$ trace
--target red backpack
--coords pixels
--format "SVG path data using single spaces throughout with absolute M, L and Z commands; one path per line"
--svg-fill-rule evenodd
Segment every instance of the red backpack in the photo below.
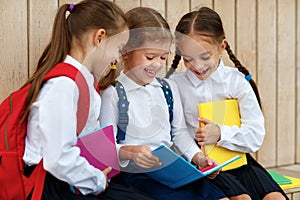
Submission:
M 46 172 L 43 168 L 42 161 L 38 164 L 28 179 L 24 174 L 24 167 L 23 156 L 25 148 L 25 140 L 27 128 L 27 119 L 21 121 L 25 111 L 25 104 L 29 88 L 30 88 L 31 84 L 29 84 L 14 92 L 0 104 L 0 171 L 0 199 L 11 200 L 25 200 L 32 190 L 32 200 L 37 200 L 41 199 Z M 78 111 L 77 113 L 77 134 L 79 134 L 85 125 L 88 116 L 89 108 L 89 101 L 88 86 L 82 74 L 74 67 L 66 63 L 59 63 L 43 78 L 43 82 L 45 82 L 49 79 L 60 76 L 65 76 L 70 78 L 75 81 L 79 90 L 78 110 L 80 110 L 80 116 Z

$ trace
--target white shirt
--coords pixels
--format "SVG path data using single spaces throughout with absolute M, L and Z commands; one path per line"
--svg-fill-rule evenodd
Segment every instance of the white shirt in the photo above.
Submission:
M 171 88 L 174 100 L 174 103 L 172 127 L 173 141 L 171 141 L 169 115 L 168 106 L 159 82 L 155 79 L 149 84 L 142 86 L 137 84 L 122 72 L 117 80 L 123 85 L 129 102 L 128 113 L 129 122 L 127 128 L 125 139 L 120 141 L 118 148 L 123 145 L 146 145 L 153 149 L 163 144 L 169 147 L 173 145 L 173 142 L 184 156 L 190 161 L 196 153 L 200 151 L 200 150 L 194 140 L 188 132 L 183 115 L 181 103 L 176 84 L 168 80 Z M 115 134 L 117 134 L 118 110 L 118 103 L 119 99 L 115 88 L 111 86 L 101 94 L 102 101 L 100 121 L 102 126 L 112 124 L 114 127 Z
M 244 152 L 254 152 L 258 150 L 262 144 L 265 135 L 264 122 L 264 118 L 255 95 L 251 86 L 242 73 L 241 73 L 235 68 L 224 66 L 223 61 L 207 80 L 199 80 L 189 69 L 182 72 L 173 74 L 170 79 L 176 81 L 180 94 L 184 112 L 188 128 L 191 135 L 194 135 L 194 130 L 199 126 L 198 117 L 198 111 L 197 104 L 205 102 L 215 101 L 229 99 L 238 99 L 241 118 L 241 127 L 220 125 L 221 133 L 221 138 L 217 145 L 233 150 Z
M 105 189 L 106 183 L 106 178 L 102 172 L 89 164 L 85 158 L 81 157 L 79 148 L 74 146 L 77 141 L 76 129 L 77 127 L 77 120 L 76 116 L 79 93 L 78 87 L 74 81 L 67 77 L 62 76 L 48 80 L 42 87 L 37 99 L 31 106 L 28 122 L 25 150 L 23 158 L 24 162 L 28 165 L 36 165 L 43 158 L 44 169 L 57 178 L 70 184 L 76 187 L 84 194 L 93 193 L 97 193 Z M 81 134 L 91 132 L 100 127 L 99 120 L 101 101 L 100 97 L 94 87 L 94 78 L 87 68 L 68 55 L 64 62 L 68 63 L 79 69 L 88 83 L 90 99 L 90 108 L 87 122 Z

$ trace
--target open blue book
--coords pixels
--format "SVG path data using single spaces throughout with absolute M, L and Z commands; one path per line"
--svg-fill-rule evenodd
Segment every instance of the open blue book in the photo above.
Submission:
M 162 166 L 154 168 L 150 171 L 146 172 L 149 176 L 161 183 L 168 186 L 173 189 L 183 186 L 199 179 L 208 175 L 212 173 L 242 157 L 240 156 L 236 156 L 230 159 L 223 163 L 219 163 L 219 165 L 212 168 L 202 173 L 198 168 L 187 161 L 169 148 L 164 145 L 159 146 L 159 147 L 152 151 L 152 154 L 158 157 L 162 163 Z

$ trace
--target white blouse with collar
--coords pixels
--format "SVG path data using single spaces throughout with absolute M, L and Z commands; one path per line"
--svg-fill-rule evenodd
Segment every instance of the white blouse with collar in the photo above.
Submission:
M 173 74 L 170 79 L 176 82 L 180 95 L 187 124 L 190 134 L 194 136 L 194 131 L 198 126 L 198 111 L 197 104 L 205 102 L 215 101 L 229 99 L 237 99 L 239 103 L 239 107 L 241 116 L 241 127 L 233 126 L 219 125 L 221 129 L 221 138 L 217 145 L 233 150 L 244 152 L 254 152 L 258 150 L 262 144 L 265 135 L 264 118 L 255 95 L 251 86 L 242 73 L 241 73 L 235 68 L 224 66 L 223 62 L 220 62 L 220 64 L 216 70 L 207 80 L 199 80 L 189 69 L 182 72 Z
M 176 85 L 171 81 L 167 80 L 169 83 L 172 90 L 174 100 L 173 121 L 170 127 L 168 106 L 159 82 L 155 79 L 149 84 L 145 86 L 138 85 L 122 72 L 117 80 L 124 86 L 129 103 L 128 114 L 129 122 L 127 128 L 126 136 L 125 140 L 121 141 L 118 147 L 125 145 L 147 145 L 153 149 L 162 144 L 170 147 L 174 143 L 188 160 L 190 161 L 196 153 L 200 151 L 194 140 L 187 131 L 187 129 L 182 111 L 182 107 Z M 117 135 L 118 108 L 118 100 L 119 100 L 116 89 L 111 86 L 101 94 L 102 101 L 100 122 L 102 126 L 113 124 L 115 132 Z M 170 129 L 172 125 L 173 140 L 171 140 Z
M 86 159 L 80 156 L 80 152 L 79 148 L 74 146 L 77 141 L 76 129 L 77 127 L 77 120 L 76 116 L 79 91 L 74 81 L 67 77 L 62 76 L 48 80 L 42 87 L 37 99 L 31 106 L 28 122 L 25 150 L 23 158 L 26 165 L 36 165 L 43 158 L 44 169 L 57 178 L 74 186 L 80 190 L 83 194 L 94 193 L 98 193 L 106 188 L 106 178 L 102 172 L 89 164 Z M 94 78 L 87 68 L 71 57 L 67 56 L 64 62 L 68 63 L 79 69 L 87 81 L 89 89 L 90 101 L 90 108 L 87 122 L 81 133 L 88 133 L 100 128 L 99 119 L 101 100 L 94 87 Z

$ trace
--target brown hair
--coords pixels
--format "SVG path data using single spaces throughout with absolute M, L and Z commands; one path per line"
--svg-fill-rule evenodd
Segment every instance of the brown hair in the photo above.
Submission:
M 41 87 L 44 75 L 48 72 L 57 64 L 63 61 L 68 53 L 70 52 L 72 38 L 76 38 L 83 43 L 85 42 L 80 40 L 83 34 L 91 30 L 102 28 L 106 30 L 108 37 L 123 30 L 126 26 L 126 20 L 123 12 L 117 5 L 107 0 L 85 0 L 75 5 L 67 4 L 62 5 L 57 11 L 53 26 L 52 36 L 50 42 L 46 47 L 39 59 L 35 72 L 24 85 L 31 83 L 31 86 L 27 98 L 25 112 L 23 119 L 27 117 L 31 106 L 37 97 Z M 71 12 L 67 18 L 66 17 L 67 11 Z
M 211 9 L 207 7 L 201 7 L 198 11 L 194 11 L 186 14 L 182 17 L 176 27 L 176 31 L 175 35 L 177 40 L 181 34 L 187 35 L 192 34 L 197 34 L 205 36 L 211 38 L 214 43 L 219 44 L 225 39 L 225 35 L 223 26 L 222 21 L 218 13 Z M 237 69 L 247 77 L 251 76 L 249 72 L 240 62 L 233 53 L 228 43 L 227 43 L 225 48 L 231 60 L 234 64 Z M 176 48 L 176 54 L 173 60 L 171 67 L 171 71 L 175 71 L 181 59 L 180 51 Z M 258 101 L 259 105 L 261 106 L 260 96 L 256 85 L 252 77 L 249 82 L 254 91 Z
M 125 52 L 129 52 L 143 45 L 145 41 L 156 42 L 163 42 L 172 41 L 172 36 L 169 25 L 166 20 L 162 17 L 160 13 L 155 10 L 151 8 L 145 7 L 137 7 L 128 11 L 125 15 L 127 21 L 127 25 L 130 31 L 129 39 L 123 50 Z M 99 87 L 101 90 L 105 89 L 110 85 L 115 83 L 116 77 L 116 70 L 111 70 L 109 74 L 103 79 L 99 80 Z

